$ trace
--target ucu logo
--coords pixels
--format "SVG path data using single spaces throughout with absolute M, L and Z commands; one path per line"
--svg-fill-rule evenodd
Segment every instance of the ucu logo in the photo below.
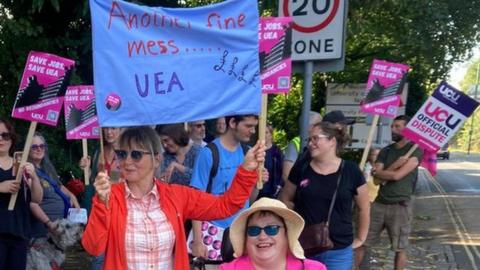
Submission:
M 461 94 L 455 93 L 455 91 L 449 88 L 444 85 L 441 85 L 439 89 L 439 91 L 442 95 L 445 98 L 456 104 Z
M 454 119 L 454 115 L 449 113 L 448 111 L 438 106 L 434 108 L 432 108 L 433 104 L 430 100 L 426 105 L 425 110 L 425 114 L 436 121 L 440 123 L 445 121 L 445 125 L 451 129 L 454 129 L 461 121 L 461 119 L 457 117 L 458 118 Z

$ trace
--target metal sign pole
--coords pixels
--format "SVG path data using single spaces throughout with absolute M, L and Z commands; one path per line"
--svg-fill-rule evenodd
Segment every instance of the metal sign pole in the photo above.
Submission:
M 312 84 L 313 80 L 313 61 L 306 61 L 305 64 L 304 74 L 303 97 L 303 101 L 302 112 L 301 117 L 300 128 L 301 148 L 299 152 L 306 146 L 306 138 L 308 137 L 309 117 L 309 113 L 311 109 Z

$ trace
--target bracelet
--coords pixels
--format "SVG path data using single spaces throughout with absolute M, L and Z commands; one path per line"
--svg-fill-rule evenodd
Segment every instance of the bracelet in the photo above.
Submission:
M 44 221 L 44 225 L 47 226 L 48 226 L 49 223 L 51 223 L 51 221 L 49 218 L 45 223 Z

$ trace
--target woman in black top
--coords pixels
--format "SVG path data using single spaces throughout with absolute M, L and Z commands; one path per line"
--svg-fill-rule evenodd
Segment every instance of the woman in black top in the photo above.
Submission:
M 39 181 L 32 164 L 28 163 L 24 166 L 25 177 L 20 182 L 15 182 L 15 177 L 13 174 L 13 167 L 14 161 L 12 157 L 16 136 L 13 126 L 5 119 L 0 117 L 0 218 L 0 269 L 25 269 L 28 239 L 30 231 L 30 212 L 29 205 L 30 201 L 35 202 L 41 202 L 43 193 Z M 8 205 L 10 200 L 11 194 L 18 192 L 18 196 L 13 211 L 8 211 Z
M 340 175 L 341 177 L 332 213 L 330 218 L 329 233 L 334 245 L 333 249 L 315 255 L 310 257 L 325 264 L 329 270 L 351 270 L 353 263 L 353 249 L 360 247 L 367 237 L 369 222 L 369 205 L 367 188 L 364 177 L 357 164 L 344 160 L 341 167 L 342 161 L 339 155 L 349 138 L 345 126 L 323 122 L 314 126 L 309 133 L 308 143 L 309 155 L 300 156 L 292 169 L 281 194 L 280 199 L 304 218 L 307 226 L 327 221 L 329 207 Z M 359 209 L 358 231 L 354 239 L 352 220 L 352 207 L 354 201 Z

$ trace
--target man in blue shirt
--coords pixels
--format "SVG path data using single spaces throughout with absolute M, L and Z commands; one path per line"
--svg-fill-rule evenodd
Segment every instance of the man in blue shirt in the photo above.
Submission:
M 227 128 L 226 132 L 212 142 L 217 146 L 219 160 L 217 173 L 212 180 L 211 193 L 217 195 L 225 193 L 231 185 L 233 178 L 238 167 L 242 164 L 244 157 L 244 151 L 241 144 L 247 143 L 255 132 L 255 129 L 258 124 L 258 116 L 254 115 L 239 115 L 235 116 L 230 116 L 226 117 Z M 198 155 L 194 166 L 192 178 L 190 185 L 200 190 L 206 190 L 208 185 L 210 173 L 213 163 L 212 151 L 207 147 L 203 147 Z M 208 254 L 207 247 L 203 244 L 201 224 L 202 226 L 202 221 L 193 221 L 193 232 L 192 255 L 196 257 L 208 258 Z M 216 226 L 224 229 L 229 227 L 236 215 L 226 218 L 227 219 L 211 221 Z M 251 193 L 251 198 L 257 198 L 258 190 Z M 248 207 L 250 203 L 246 202 L 244 209 Z

